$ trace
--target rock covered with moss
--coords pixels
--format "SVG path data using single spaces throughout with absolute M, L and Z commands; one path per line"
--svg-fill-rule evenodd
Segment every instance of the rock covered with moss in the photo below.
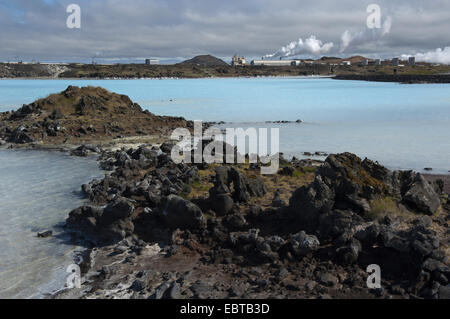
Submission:
M 300 220 L 316 228 L 320 215 L 328 213 L 334 210 L 348 210 L 354 212 L 363 217 L 371 211 L 371 201 L 388 196 L 395 198 L 397 202 L 407 205 L 409 209 L 426 214 L 434 214 L 440 206 L 440 196 L 437 192 L 437 188 L 426 180 L 421 174 L 410 171 L 400 172 L 392 172 L 379 164 L 368 159 L 362 160 L 353 154 L 346 153 L 335 155 L 330 155 L 322 166 L 317 170 L 315 181 L 310 185 L 298 189 L 290 199 L 290 206 L 294 212 L 298 213 Z
M 28 104 L 13 112 L 1 113 L 0 118 L 3 124 L 0 128 L 0 138 L 4 139 L 13 144 L 27 144 L 31 143 L 48 145 L 79 144 L 107 141 L 119 137 L 129 137 L 153 135 L 168 135 L 173 129 L 190 125 L 187 121 L 181 118 L 157 116 L 148 111 L 144 110 L 127 96 L 110 92 L 103 88 L 90 86 L 81 88 L 74 86 L 69 86 L 66 90 Z

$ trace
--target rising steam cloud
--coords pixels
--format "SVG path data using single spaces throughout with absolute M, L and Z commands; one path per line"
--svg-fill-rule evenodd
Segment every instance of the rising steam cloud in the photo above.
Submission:
M 430 51 L 425 53 L 418 53 L 414 55 L 402 55 L 402 59 L 407 59 L 412 56 L 416 58 L 416 61 L 432 63 L 449 64 L 450 64 L 450 47 L 445 47 L 444 49 L 440 48 L 438 48 L 434 51 Z
M 364 44 L 379 41 L 385 36 L 390 33 L 392 25 L 392 21 L 391 17 L 387 17 L 384 21 L 380 29 L 375 28 L 371 29 L 368 28 L 363 31 L 356 33 L 352 33 L 347 30 L 342 34 L 341 39 L 341 43 L 339 52 L 342 53 L 347 51 L 351 51 Z
M 293 56 L 305 53 L 310 54 L 317 55 L 327 53 L 335 46 L 332 42 L 324 43 L 313 35 L 303 41 L 300 37 L 298 41 L 294 41 L 285 46 L 281 48 L 276 52 L 272 54 L 269 54 L 264 57 L 268 58 L 281 57 L 286 57 Z
M 297 41 L 293 41 L 287 45 L 282 47 L 274 53 L 266 55 L 265 58 L 289 57 L 304 54 L 320 55 L 327 53 L 341 53 L 356 49 L 357 47 L 367 43 L 379 41 L 385 36 L 390 33 L 392 25 L 392 21 L 391 17 L 387 17 L 384 21 L 380 29 L 369 29 L 356 33 L 352 33 L 347 30 L 341 35 L 341 42 L 339 46 L 335 46 L 333 42 L 325 42 L 318 39 L 313 35 L 303 41 L 301 38 Z

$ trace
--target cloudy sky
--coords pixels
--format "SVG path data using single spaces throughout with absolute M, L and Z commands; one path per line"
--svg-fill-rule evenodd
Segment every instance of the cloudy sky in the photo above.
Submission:
M 450 45 L 450 0 L 361 0 L 296 0 L 150 0 L 0 0 L 0 60 L 14 60 L 16 56 L 23 60 L 56 61 L 85 61 L 96 55 L 104 59 L 138 59 L 148 57 L 157 57 L 167 61 L 177 60 L 200 54 L 210 54 L 229 59 L 235 52 L 250 58 L 279 53 L 282 48 L 294 41 L 292 47 L 303 56 L 320 55 L 345 55 L 362 54 L 374 57 L 385 57 L 406 54 L 442 55 L 447 52 L 444 48 Z M 367 5 L 377 3 L 382 11 L 383 28 L 389 19 L 388 30 L 374 32 L 367 29 Z M 81 29 L 69 29 L 66 25 L 68 14 L 65 9 L 73 2 L 81 7 Z M 350 41 L 350 45 L 343 45 L 343 34 Z M 435 50 L 442 47 L 442 52 Z

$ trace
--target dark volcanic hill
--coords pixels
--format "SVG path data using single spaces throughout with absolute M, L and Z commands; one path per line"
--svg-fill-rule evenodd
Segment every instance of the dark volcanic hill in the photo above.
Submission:
M 83 87 L 69 86 L 66 90 L 60 93 L 51 95 L 27 105 L 14 112 L 0 113 L 0 138 L 4 139 L 11 143 L 24 144 L 33 142 L 46 145 L 73 144 L 80 144 L 88 142 L 96 142 L 113 139 L 117 137 L 128 137 L 158 135 L 168 135 L 174 128 L 187 126 L 188 122 L 182 118 L 156 116 L 147 110 L 143 110 L 127 96 L 113 93 L 99 87 Z
M 228 64 L 222 60 L 210 55 L 201 55 L 193 58 L 189 60 L 179 63 L 179 65 L 187 65 L 205 67 L 229 67 L 229 64 Z

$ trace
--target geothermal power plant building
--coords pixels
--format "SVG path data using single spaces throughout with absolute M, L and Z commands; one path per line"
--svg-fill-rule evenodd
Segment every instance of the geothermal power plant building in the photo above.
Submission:
M 295 60 L 253 60 L 251 63 L 252 66 L 291 66 L 294 61 Z
M 235 55 L 234 57 L 233 55 L 232 62 L 232 66 L 236 67 L 237 66 L 244 66 L 246 65 L 246 61 L 245 57 Z
M 159 60 L 157 59 L 146 59 L 145 62 L 146 65 L 157 65 L 159 64 Z
M 251 61 L 250 66 L 267 66 L 272 67 L 301 66 L 312 65 L 310 66 L 329 65 L 333 65 L 350 66 L 353 64 L 361 66 L 378 66 L 385 65 L 400 66 L 400 58 L 394 58 L 390 60 L 384 60 L 382 63 L 381 59 L 362 59 L 361 61 L 352 63 L 352 61 L 348 60 L 341 60 L 336 58 L 337 62 L 332 61 L 327 62 L 319 61 L 295 59 L 291 60 L 266 60 L 264 59 Z M 234 57 L 233 60 L 232 65 L 236 66 L 243 65 L 239 59 L 241 57 Z M 410 57 L 407 64 L 411 66 L 415 65 L 415 57 Z

